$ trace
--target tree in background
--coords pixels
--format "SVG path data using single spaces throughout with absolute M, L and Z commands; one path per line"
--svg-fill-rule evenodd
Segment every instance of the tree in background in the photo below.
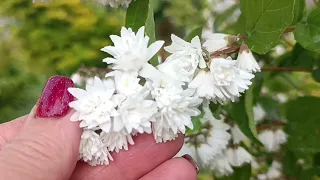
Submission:
M 34 104 L 40 93 L 45 80 L 50 76 L 58 74 L 69 76 L 78 69 L 81 65 L 100 67 L 106 67 L 101 61 L 104 57 L 103 53 L 99 51 L 100 48 L 110 43 L 109 35 L 118 33 L 124 20 L 124 12 L 104 8 L 95 4 L 86 4 L 79 1 L 81 0 L 59 1 L 55 1 L 51 3 L 40 3 L 34 4 L 29 0 L 0 1 L 0 16 L 3 21 L 4 26 L 0 29 L 1 38 L 0 49 L 0 114 L 0 122 L 9 120 L 27 113 Z

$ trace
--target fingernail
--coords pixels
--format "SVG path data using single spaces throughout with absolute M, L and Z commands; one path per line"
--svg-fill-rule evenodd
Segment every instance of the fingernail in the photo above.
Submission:
M 198 175 L 199 171 L 199 167 L 192 157 L 190 155 L 186 154 L 181 157 L 183 158 L 190 162 L 194 167 Z
M 46 84 L 39 99 L 36 113 L 36 117 L 43 118 L 57 118 L 65 116 L 69 111 L 69 103 L 74 100 L 73 96 L 68 92 L 68 88 L 73 87 L 73 81 L 69 78 L 62 76 L 54 76 L 49 79 Z

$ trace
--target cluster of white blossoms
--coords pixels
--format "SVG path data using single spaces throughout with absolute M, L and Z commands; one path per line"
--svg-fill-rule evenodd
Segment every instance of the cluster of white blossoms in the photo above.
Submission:
M 278 151 L 281 147 L 281 145 L 285 144 L 287 141 L 287 135 L 280 127 L 278 128 L 273 127 L 270 129 L 265 129 L 260 132 L 259 133 L 258 138 L 260 141 L 264 146 L 266 151 L 269 152 L 274 152 Z M 262 123 L 266 115 L 266 113 L 263 108 L 260 104 L 257 104 L 253 109 L 254 115 L 254 119 L 256 123 L 258 125 Z
M 204 128 L 201 129 L 200 134 L 194 137 L 190 136 L 185 139 L 185 144 L 182 149 L 177 156 L 179 156 L 187 153 L 193 157 L 201 166 L 206 167 L 214 171 L 216 176 L 227 176 L 233 173 L 233 167 L 240 167 L 246 164 L 251 163 L 253 159 L 250 153 L 249 153 L 242 147 L 238 144 L 243 140 L 236 139 L 239 137 L 245 137 L 237 126 L 231 127 L 224 121 L 224 117 L 222 115 L 220 120 L 216 119 L 212 114 L 209 108 L 203 107 L 204 115 L 200 120 Z
M 93 165 L 109 164 L 113 159 L 109 153 L 128 149 L 134 142 L 133 136 L 144 133 L 153 133 L 155 141 L 159 143 L 174 140 L 180 134 L 185 134 L 187 129 L 193 129 L 192 117 L 200 116 L 201 112 L 198 108 L 202 103 L 210 101 L 223 103 L 228 100 L 233 101 L 245 91 L 251 83 L 254 73 L 260 70 L 252 54 L 246 46 L 242 45 L 237 59 L 233 60 L 229 57 L 214 57 L 215 52 L 228 48 L 230 39 L 234 40 L 238 38 L 220 34 L 212 34 L 202 46 L 199 36 L 194 37 L 190 43 L 183 40 L 172 34 L 172 44 L 164 49 L 172 54 L 164 62 L 155 67 L 148 63 L 154 57 L 163 45 L 164 41 L 157 41 L 149 45 L 149 37 L 145 36 L 144 27 L 140 28 L 137 33 L 123 27 L 119 36 L 111 35 L 114 46 L 106 46 L 101 50 L 113 56 L 103 59 L 113 70 L 105 75 L 103 79 L 95 77 L 93 81 L 86 85 L 85 89 L 70 88 L 69 92 L 77 99 L 68 105 L 76 111 L 71 118 L 72 121 L 80 121 L 80 127 L 84 129 L 80 147 L 79 158 Z M 199 148 L 201 159 L 207 163 L 212 162 L 223 154 L 229 154 L 228 165 L 233 166 L 238 166 L 250 161 L 250 157 L 243 160 L 238 158 L 245 155 L 243 148 L 226 149 L 231 136 L 228 131 L 230 127 L 222 121 L 215 119 L 204 103 L 203 108 L 205 115 L 202 122 L 210 127 L 207 131 L 207 136 L 200 138 L 198 142 L 203 141 Z M 221 166 L 217 165 L 210 166 L 214 169 Z

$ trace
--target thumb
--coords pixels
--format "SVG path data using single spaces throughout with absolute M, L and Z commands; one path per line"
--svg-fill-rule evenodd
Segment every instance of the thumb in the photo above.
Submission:
M 66 77 L 56 76 L 49 79 L 45 86 L 38 102 L 29 115 L 24 126 L 18 135 L 0 151 L 0 174 L 3 179 L 18 180 L 18 179 L 31 180 L 42 179 L 51 180 L 60 180 L 69 178 L 77 162 L 81 131 L 78 123 L 72 122 L 69 120 L 72 113 L 68 105 L 74 99 L 71 94 L 68 93 L 67 89 L 74 86 L 72 80 Z

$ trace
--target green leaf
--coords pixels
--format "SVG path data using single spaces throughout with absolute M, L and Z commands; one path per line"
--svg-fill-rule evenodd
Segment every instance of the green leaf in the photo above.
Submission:
M 201 113 L 199 116 L 193 117 L 192 116 L 192 121 L 194 128 L 192 130 L 188 128 L 187 129 L 186 133 L 189 135 L 195 134 L 199 132 L 201 130 L 202 126 L 201 119 L 204 115 L 204 113 L 202 110 Z
M 316 68 L 318 69 L 314 69 L 312 73 L 312 76 L 315 81 L 320 83 L 320 68 Z
M 304 68 L 312 68 L 314 64 L 315 60 L 312 53 L 309 51 L 305 49 L 298 43 L 294 46 L 294 48 L 291 54 L 288 54 L 284 55 L 280 62 L 278 66 L 281 67 L 287 67 Z
M 281 116 L 280 115 L 280 107 L 281 109 L 279 102 L 271 98 L 267 97 L 261 97 L 258 99 L 259 105 L 260 103 L 266 113 L 267 118 L 273 120 L 279 120 Z
M 257 102 L 257 100 L 260 95 L 261 90 L 264 82 L 265 74 L 266 73 L 258 72 L 260 73 L 256 73 L 255 76 L 253 84 L 254 85 L 253 88 L 252 92 L 253 94 L 253 104 L 256 104 Z
M 213 115 L 216 119 L 220 119 L 221 117 L 220 118 L 222 107 L 222 105 L 217 103 L 218 104 L 212 103 L 211 104 L 210 102 L 209 107 Z
M 297 0 L 294 2 L 294 6 L 293 13 L 294 17 L 292 23 L 292 25 L 294 25 L 302 20 L 303 17 L 306 11 L 306 1 L 304 0 Z
M 300 172 L 301 168 L 302 167 L 297 164 L 298 159 L 293 151 L 292 151 L 287 148 L 285 148 L 283 160 L 283 169 L 285 174 L 289 177 L 296 177 Z
M 242 132 L 252 141 L 256 143 L 261 144 L 257 138 L 257 134 L 256 131 L 252 125 L 248 116 L 245 104 L 245 99 L 244 97 L 243 97 L 238 100 L 240 101 L 231 104 L 231 109 L 230 107 L 229 113 L 231 117 L 237 124 Z M 251 97 L 250 97 L 245 98 L 251 100 L 250 99 Z M 248 103 L 249 105 L 251 104 L 249 103 Z
M 148 16 L 145 23 L 145 34 L 150 37 L 149 44 L 150 44 L 156 41 L 155 28 L 154 13 L 152 4 L 154 0 L 150 0 L 150 2 L 148 6 Z M 155 55 L 150 61 L 150 62 L 153 66 L 157 66 L 159 64 L 157 56 Z
M 202 27 L 199 27 L 195 29 L 190 32 L 186 38 L 186 41 L 189 42 L 194 38 L 194 37 L 199 36 L 200 39 L 202 36 Z
M 248 122 L 250 130 L 256 139 L 257 135 L 258 136 L 254 119 L 253 110 L 253 92 L 255 85 L 254 83 L 247 91 L 245 95 L 245 107 L 248 118 Z
M 232 175 L 227 177 L 217 178 L 217 180 L 249 180 L 251 176 L 251 164 L 246 164 L 240 167 L 233 167 L 233 168 L 234 171 Z
M 256 53 L 263 54 L 267 52 L 277 44 L 283 31 L 290 26 L 293 20 L 294 16 L 294 5 L 297 0 L 241 0 L 241 10 L 246 20 L 245 29 L 246 34 L 247 38 L 247 42 L 250 48 Z
M 296 27 L 295 32 L 294 30 L 295 39 L 306 49 L 320 53 L 320 7 L 317 8 L 310 13 L 306 22 L 299 23 Z
M 148 16 L 149 4 L 149 0 L 136 0 L 132 2 L 131 2 L 127 10 L 126 18 L 126 22 L 125 24 L 127 28 L 132 28 L 132 30 L 136 32 L 140 27 L 144 26 Z
M 318 168 L 312 168 L 303 170 L 300 175 L 301 176 L 299 176 L 295 179 L 300 180 L 317 180 L 319 178 L 320 174 L 320 168 L 316 167 Z M 318 177 L 317 179 L 315 178 Z
M 301 97 L 297 99 L 288 103 L 287 115 L 286 116 L 289 122 L 286 127 L 286 131 L 288 135 L 288 146 L 290 150 L 297 151 L 304 153 L 315 153 L 320 152 L 320 145 L 319 141 L 320 135 L 320 115 L 319 111 L 320 103 L 320 98 L 316 97 Z

